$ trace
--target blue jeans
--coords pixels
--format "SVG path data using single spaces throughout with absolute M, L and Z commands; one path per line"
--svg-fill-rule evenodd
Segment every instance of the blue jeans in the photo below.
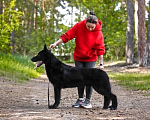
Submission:
M 95 66 L 96 61 L 88 62 L 84 62 L 76 61 L 75 59 L 75 66 L 79 68 L 84 68 L 82 67 L 89 68 L 94 68 Z M 93 90 L 92 86 L 86 86 L 86 99 L 90 99 L 92 94 Z M 84 96 L 84 90 L 85 86 L 81 87 L 78 87 L 78 94 L 79 98 L 83 98 Z

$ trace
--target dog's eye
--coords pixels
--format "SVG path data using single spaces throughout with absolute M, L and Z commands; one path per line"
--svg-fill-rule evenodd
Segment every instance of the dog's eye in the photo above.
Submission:
M 41 56 L 41 54 L 38 54 L 38 56 Z

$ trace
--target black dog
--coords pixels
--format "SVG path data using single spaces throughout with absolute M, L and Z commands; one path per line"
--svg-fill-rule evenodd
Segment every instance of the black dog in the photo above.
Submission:
M 51 52 L 51 50 L 48 50 L 46 46 L 47 45 L 45 45 L 43 50 L 39 52 L 37 56 L 34 57 L 30 60 L 33 62 L 42 61 L 45 65 L 46 72 L 50 82 L 53 84 L 54 88 L 55 99 L 55 103 L 51 106 L 49 106 L 50 109 L 54 109 L 57 108 L 60 102 L 61 89 L 64 88 L 70 88 L 74 87 L 85 86 L 89 85 L 93 87 L 95 91 L 104 96 L 104 104 L 103 109 L 107 109 L 109 108 L 112 110 L 116 110 L 117 108 L 117 96 L 111 93 L 111 88 L 109 80 L 109 78 L 106 72 L 102 70 L 94 68 L 80 68 L 69 66 L 63 63 L 54 56 Z M 109 107 L 110 101 L 111 99 L 112 103 L 112 106 Z

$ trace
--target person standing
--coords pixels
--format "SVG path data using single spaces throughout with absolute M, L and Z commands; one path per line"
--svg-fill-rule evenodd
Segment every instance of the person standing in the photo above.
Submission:
M 70 29 L 65 33 L 61 35 L 60 39 L 54 43 L 49 46 L 49 49 L 53 49 L 56 46 L 62 43 L 66 43 L 74 38 L 75 38 L 75 45 L 74 54 L 73 54 L 75 62 L 75 66 L 81 68 L 83 67 L 88 68 L 94 68 L 97 60 L 97 56 L 98 56 L 99 64 L 99 69 L 104 69 L 103 64 L 103 55 L 105 52 L 105 48 L 103 34 L 101 30 L 102 26 L 102 22 L 97 18 L 94 12 L 90 12 L 90 15 L 84 20 L 77 23 Z M 90 101 L 93 90 L 92 86 L 83 86 L 84 87 L 78 87 L 78 98 L 75 104 L 71 105 L 74 107 L 92 108 L 91 102 Z M 86 97 L 84 100 L 84 91 L 85 87 L 86 87 Z

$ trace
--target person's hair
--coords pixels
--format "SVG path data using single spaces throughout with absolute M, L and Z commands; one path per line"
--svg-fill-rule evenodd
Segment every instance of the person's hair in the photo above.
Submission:
M 97 24 L 98 20 L 98 19 L 93 11 L 91 11 L 89 16 L 87 18 L 86 23 L 89 22 L 90 23 Z

